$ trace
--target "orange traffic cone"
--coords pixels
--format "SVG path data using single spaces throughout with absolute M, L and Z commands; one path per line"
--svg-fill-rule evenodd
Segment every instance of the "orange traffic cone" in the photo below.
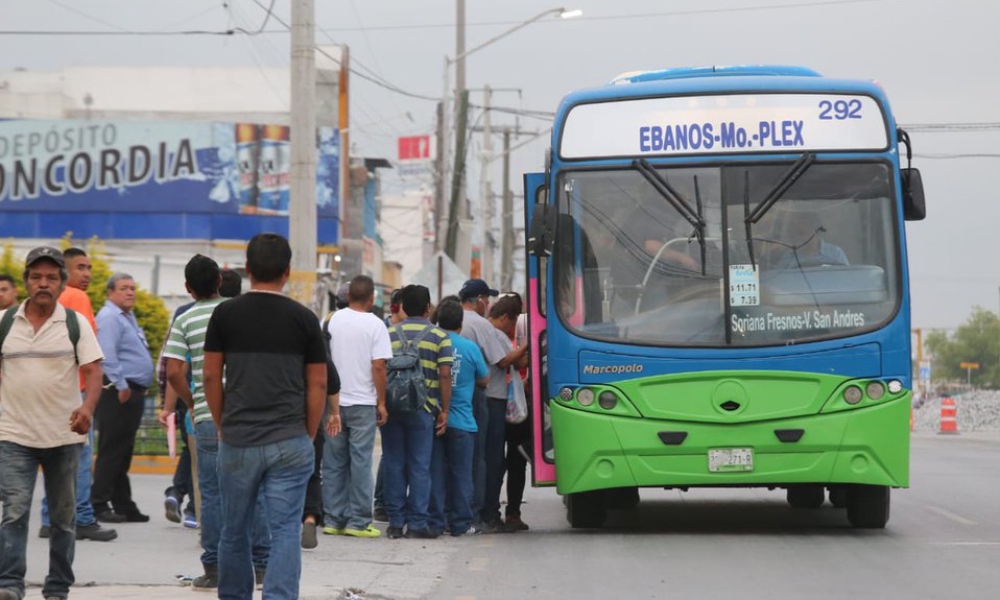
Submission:
M 957 421 L 957 414 L 956 401 L 950 397 L 944 397 L 941 402 L 941 413 L 939 434 L 958 434 Z

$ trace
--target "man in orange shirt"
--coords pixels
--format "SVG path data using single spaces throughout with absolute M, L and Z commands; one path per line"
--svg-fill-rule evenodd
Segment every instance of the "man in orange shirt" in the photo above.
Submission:
M 97 521 L 90 500 L 93 460 L 93 428 L 81 452 L 77 477 L 76 509 L 77 517 L 76 540 L 110 541 L 117 538 L 117 532 L 113 529 L 103 529 Z M 91 262 L 83 249 L 72 247 L 63 252 L 63 256 L 69 277 L 67 284 L 58 301 L 62 306 L 72 310 L 85 319 L 96 334 L 97 326 L 91 302 L 86 292 L 91 280 L 92 272 Z M 38 535 L 43 538 L 49 537 L 50 522 L 47 501 L 43 497 L 42 506 L 42 525 Z M 83 389 L 83 381 L 81 373 L 81 389 Z
M 18 289 L 15 281 L 13 277 L 9 275 L 0 275 L 0 310 L 5 310 L 15 305 L 17 301 Z

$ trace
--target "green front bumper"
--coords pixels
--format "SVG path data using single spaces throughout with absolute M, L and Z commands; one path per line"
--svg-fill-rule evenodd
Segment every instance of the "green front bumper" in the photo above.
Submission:
M 907 487 L 909 478 L 910 393 L 881 404 L 836 412 L 744 423 L 711 423 L 641 418 L 598 413 L 569 407 L 555 401 L 550 404 L 556 461 L 557 489 L 562 494 L 621 487 L 745 486 L 781 486 L 791 484 L 864 484 Z M 751 472 L 710 473 L 708 466 L 708 450 L 714 448 L 752 448 L 754 468 Z M 784 429 L 802 429 L 804 433 L 798 442 L 780 442 L 774 431 Z M 660 440 L 660 432 L 686 432 L 687 438 L 680 445 L 668 445 Z

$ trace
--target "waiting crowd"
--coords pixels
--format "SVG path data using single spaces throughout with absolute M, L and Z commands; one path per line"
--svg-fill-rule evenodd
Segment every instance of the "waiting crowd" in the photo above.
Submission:
M 145 336 L 134 317 L 135 280 L 118 272 L 107 281 L 107 302 L 95 316 L 85 291 L 90 283 L 90 262 L 83 250 L 38 247 L 27 254 L 24 275 L 27 299 L 17 306 L 15 280 L 0 276 L 0 497 L 4 507 L 0 536 L 0 600 L 23 599 L 28 523 L 38 469 L 44 476 L 41 537 L 50 540 L 49 574 L 42 589 L 43 597 L 65 599 L 75 579 L 72 566 L 76 540 L 112 541 L 118 533 L 99 524 L 149 521 L 131 498 L 128 473 L 147 391 L 158 371 L 161 397 L 160 423 L 183 434 L 183 450 L 165 500 L 166 518 L 200 531 L 204 573 L 192 581 L 193 590 L 216 592 L 220 599 L 249 599 L 262 586 L 266 598 L 297 598 L 303 549 L 316 548 L 319 533 L 364 538 L 434 538 L 527 530 L 520 513 L 530 447 L 529 403 L 524 399 L 528 346 L 522 298 L 514 292 L 501 293 L 475 278 L 434 307 L 427 287 L 412 284 L 393 292 L 388 316 L 374 315 L 375 287 L 371 277 L 357 276 L 338 290 L 336 310 L 322 319 L 282 293 L 290 273 L 291 251 L 287 240 L 275 234 L 258 234 L 247 245 L 246 264 L 251 290 L 241 296 L 239 276 L 196 254 L 185 267 L 186 286 L 194 301 L 177 309 L 155 371 Z M 376 430 L 381 434 L 381 461 L 373 466 Z M 507 501 L 503 519 L 500 496 L 506 476 Z

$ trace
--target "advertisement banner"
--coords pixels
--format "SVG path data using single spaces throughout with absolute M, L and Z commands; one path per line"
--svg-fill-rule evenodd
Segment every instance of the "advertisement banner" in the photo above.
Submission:
M 0 235 L 22 237 L 58 237 L 71 230 L 76 237 L 100 236 L 106 238 L 245 239 L 260 231 L 288 232 L 290 162 L 289 127 L 240 123 L 75 120 L 47 121 L 16 120 L 0 122 Z M 329 128 L 318 129 L 317 209 L 319 242 L 336 242 L 340 158 L 339 131 Z

